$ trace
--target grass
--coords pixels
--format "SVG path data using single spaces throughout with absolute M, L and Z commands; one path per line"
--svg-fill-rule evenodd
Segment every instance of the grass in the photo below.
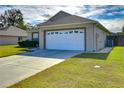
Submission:
M 42 88 L 46 87 L 53 88 L 59 87 L 61 88 L 65 87 L 68 88 L 72 87 L 81 88 L 94 88 L 98 87 L 99 88 L 124 87 L 124 47 L 115 47 L 111 52 L 107 54 L 97 53 L 81 54 L 71 58 L 67 59 L 66 61 L 52 67 L 39 73 L 24 80 L 23 80 L 20 82 L 9 87 L 18 88 Z M 100 68 L 94 68 L 95 65 L 98 65 L 102 67 Z
M 17 45 L 0 45 L 0 58 L 3 57 L 17 54 L 23 53 L 27 51 L 27 49 L 26 48 L 22 48 Z

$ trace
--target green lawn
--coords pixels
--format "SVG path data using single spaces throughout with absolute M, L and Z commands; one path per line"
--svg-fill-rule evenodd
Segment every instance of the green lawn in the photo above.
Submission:
M 25 88 L 29 87 L 30 88 L 47 87 L 51 88 L 58 87 L 76 87 L 90 88 L 94 88 L 98 87 L 102 88 L 109 87 L 124 87 L 124 47 L 117 47 L 113 48 L 112 52 L 108 54 L 100 54 L 94 53 L 84 54 L 78 55 L 72 58 L 68 59 L 64 62 L 54 66 L 46 70 L 28 78 L 10 87 L 16 87 L 21 88 L 21 87 Z M 94 68 L 95 65 L 98 65 L 102 67 L 100 68 Z
M 27 49 L 26 48 L 22 48 L 17 45 L 0 45 L 0 58 L 3 57 L 12 55 L 17 54 L 23 53 L 27 51 Z

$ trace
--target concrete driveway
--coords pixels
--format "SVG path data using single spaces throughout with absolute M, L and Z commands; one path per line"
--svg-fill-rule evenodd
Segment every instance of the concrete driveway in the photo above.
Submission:
M 81 51 L 65 51 L 49 50 L 37 50 L 34 52 L 29 52 L 25 54 L 19 55 L 15 55 L 7 57 L 1 58 L 0 59 L 0 87 L 6 87 L 16 83 L 37 73 L 46 69 L 63 61 L 68 58 L 81 53 Z

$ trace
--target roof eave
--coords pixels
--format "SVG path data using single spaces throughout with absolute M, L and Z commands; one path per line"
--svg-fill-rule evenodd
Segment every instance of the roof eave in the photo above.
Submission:
M 62 26 L 67 25 L 71 25 L 84 24 L 91 24 L 96 22 L 82 22 L 80 23 L 69 23 L 63 24 L 51 25 L 42 25 L 39 27 L 44 27 L 57 26 Z
M 110 34 L 112 33 L 106 28 L 98 22 L 95 22 L 96 26 L 97 26 L 102 29 L 106 32 Z

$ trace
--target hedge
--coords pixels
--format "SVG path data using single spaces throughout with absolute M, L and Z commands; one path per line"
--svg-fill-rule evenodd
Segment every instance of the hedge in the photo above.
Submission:
M 34 41 L 27 40 L 23 41 L 20 41 L 18 42 L 19 46 L 24 47 L 38 47 L 39 43 L 38 45 L 38 41 Z

